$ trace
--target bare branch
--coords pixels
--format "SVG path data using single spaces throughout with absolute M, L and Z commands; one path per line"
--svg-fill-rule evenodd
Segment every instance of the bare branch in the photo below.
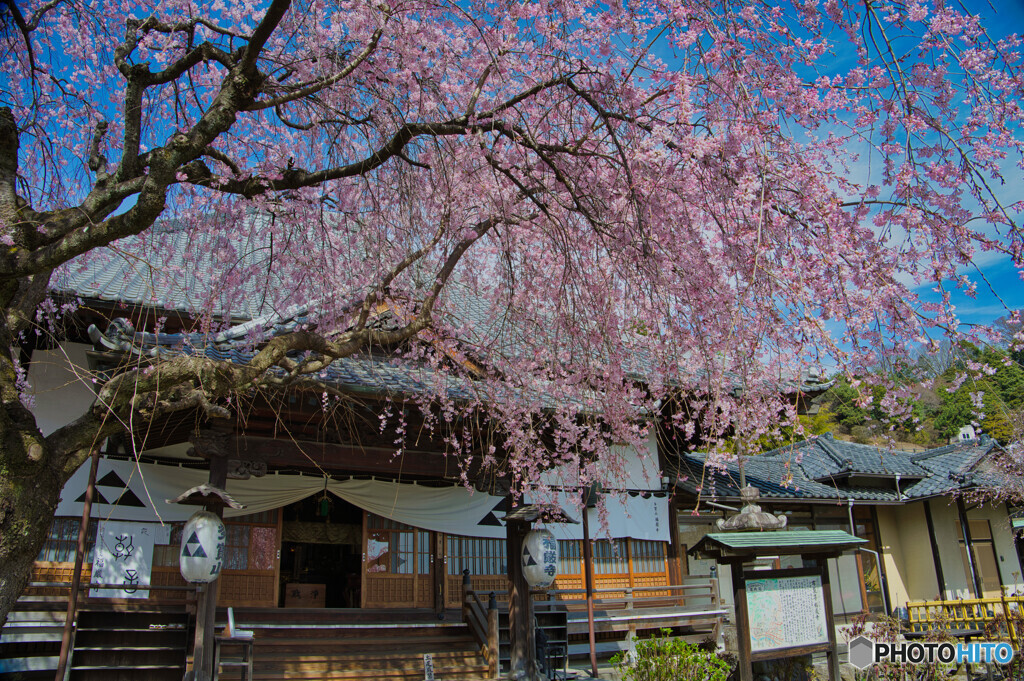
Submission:
M 366 47 L 351 61 L 343 68 L 335 74 L 305 86 L 300 86 L 286 93 L 267 100 L 259 100 L 248 106 L 245 110 L 254 111 L 279 106 L 283 104 L 310 96 L 336 83 L 349 75 L 374 52 L 383 33 L 383 26 L 375 31 Z

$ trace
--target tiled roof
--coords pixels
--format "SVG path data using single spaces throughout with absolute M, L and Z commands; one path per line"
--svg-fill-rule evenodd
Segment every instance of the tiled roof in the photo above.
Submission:
M 688 553 L 717 559 L 726 556 L 739 556 L 764 550 L 786 555 L 828 551 L 840 552 L 864 544 L 868 540 L 856 537 L 843 530 L 784 530 L 768 532 L 723 532 L 706 534 Z
M 954 444 L 914 454 L 838 441 L 829 436 L 804 441 L 757 456 L 743 457 L 746 481 L 757 488 L 766 500 L 809 500 L 850 499 L 880 503 L 891 503 L 946 494 L 956 489 L 998 484 L 998 474 L 984 466 L 984 458 L 999 445 L 986 439 Z M 728 461 L 724 467 L 704 466 L 708 456 L 702 452 L 681 455 L 678 487 L 695 496 L 730 499 L 739 498 L 739 469 L 736 459 Z M 851 486 L 845 483 L 851 473 L 900 476 L 907 481 L 899 486 L 901 497 L 894 488 Z M 836 453 L 853 454 L 844 460 L 856 462 L 846 466 L 839 466 Z
M 988 454 L 999 446 L 992 440 L 970 440 L 926 451 L 913 456 L 915 463 L 929 471 L 930 476 L 904 490 L 906 496 L 913 498 L 941 495 L 955 489 L 980 485 L 991 485 L 998 484 L 998 475 L 980 465 Z
M 210 340 L 219 349 L 228 351 L 230 343 L 244 338 L 254 326 L 275 333 L 286 331 L 314 313 L 316 301 L 302 298 L 289 288 L 299 285 L 277 276 L 272 264 L 272 245 L 259 227 L 255 217 L 246 237 L 231 238 L 188 230 L 161 229 L 119 240 L 114 246 L 93 251 L 87 259 L 78 259 L 60 269 L 52 281 L 56 293 L 124 306 L 153 308 L 195 317 L 203 313 L 236 325 Z M 451 281 L 435 310 L 435 318 L 452 330 L 462 349 L 480 361 L 497 361 L 501 357 L 534 356 L 529 344 L 530 332 L 510 322 L 508 310 L 489 301 L 458 281 Z M 806 375 L 799 381 L 782 381 L 776 387 L 782 392 L 819 393 L 832 385 Z M 635 352 L 625 367 L 638 381 L 651 374 L 653 363 L 641 352 Z M 226 272 L 238 271 L 247 283 L 242 291 L 229 293 L 223 283 Z M 386 313 L 378 323 L 389 323 Z M 346 294 L 355 300 L 357 291 Z
M 428 368 L 405 362 L 397 362 L 391 358 L 357 355 L 335 361 L 323 371 L 313 377 L 327 384 L 352 391 L 385 395 L 403 394 L 408 395 L 426 394 L 441 385 L 451 399 L 468 399 L 471 395 L 470 381 L 441 375 Z M 180 355 L 201 356 L 216 360 L 241 364 L 249 362 L 256 354 L 255 350 L 246 348 L 245 344 L 227 334 L 220 334 L 213 338 L 218 341 L 201 344 L 194 342 L 203 337 L 198 335 L 174 334 L 157 335 L 136 332 L 126 320 L 113 321 L 104 334 L 94 327 L 89 330 L 93 342 L 110 350 L 126 352 L 138 352 L 141 348 L 145 354 L 168 356 Z
M 882 488 L 850 487 L 816 481 L 807 477 L 800 465 L 778 458 L 759 456 L 743 457 L 746 482 L 758 488 L 762 497 L 774 499 L 804 500 L 850 499 L 880 502 L 895 502 L 899 500 L 895 491 Z M 729 461 L 723 470 L 713 466 L 704 467 L 707 455 L 702 453 L 693 453 L 682 457 L 680 475 L 686 478 L 678 483 L 680 487 L 695 495 L 699 494 L 703 497 L 739 498 L 739 468 L 736 460 Z
M 205 312 L 229 320 L 250 319 L 275 312 L 272 293 L 287 291 L 289 283 L 275 276 L 273 268 L 268 267 L 271 250 L 260 243 L 228 243 L 210 236 L 183 231 L 156 231 L 119 240 L 115 246 L 91 251 L 88 258 L 79 258 L 60 268 L 53 278 L 52 289 L 58 293 L 117 304 L 155 308 L 195 316 Z M 244 290 L 229 296 L 221 283 L 226 272 L 231 270 L 243 271 L 248 282 Z
M 929 471 L 916 464 L 911 453 L 883 448 L 873 445 L 865 445 L 833 439 L 831 433 L 795 444 L 767 452 L 761 455 L 797 461 L 810 479 L 821 480 L 854 474 L 894 476 L 898 474 L 908 478 L 922 478 L 929 475 Z

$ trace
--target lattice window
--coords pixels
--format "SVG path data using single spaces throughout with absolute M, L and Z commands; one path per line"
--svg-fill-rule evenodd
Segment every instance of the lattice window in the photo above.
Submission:
M 632 570 L 634 574 L 641 573 L 661 573 L 666 571 L 666 555 L 664 542 L 643 540 L 631 540 L 631 548 Z
M 402 574 L 430 574 L 430 533 L 395 521 L 371 514 L 367 514 L 367 571 L 373 573 Z
M 81 518 L 57 517 L 51 525 L 48 537 L 36 560 L 42 562 L 74 562 L 79 530 L 81 523 Z M 92 519 L 88 525 L 86 541 L 86 553 L 83 559 L 83 563 L 91 563 L 93 550 L 96 538 L 98 521 Z
M 593 543 L 594 575 L 618 574 L 629 574 L 630 570 L 627 548 L 627 540 L 598 540 Z
M 179 567 L 179 554 L 180 550 L 181 536 L 184 526 L 184 522 L 177 522 L 171 524 L 170 538 L 166 544 L 156 544 L 154 547 L 154 566 Z
M 471 575 L 507 575 L 506 542 L 500 539 L 488 539 L 453 536 L 447 536 L 448 575 L 461 575 L 463 569 L 468 568 Z
M 581 553 L 581 542 L 577 540 L 559 540 L 559 574 L 565 575 L 574 574 L 581 574 L 582 570 Z

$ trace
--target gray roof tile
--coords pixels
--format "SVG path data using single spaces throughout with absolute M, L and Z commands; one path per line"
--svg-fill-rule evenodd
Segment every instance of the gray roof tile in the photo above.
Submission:
M 915 454 L 837 441 L 828 436 L 807 440 L 757 456 L 743 457 L 746 482 L 757 487 L 765 500 L 808 500 L 851 499 L 873 502 L 896 502 L 946 494 L 954 490 L 980 485 L 998 485 L 998 473 L 985 465 L 984 458 L 999 445 L 992 441 L 976 440 L 942 447 Z M 739 498 L 739 467 L 735 459 L 728 462 L 723 470 L 705 465 L 708 456 L 700 452 L 681 455 L 679 487 L 692 494 L 706 497 Z M 848 485 L 844 482 L 849 473 L 900 476 L 909 480 L 900 487 L 901 499 L 894 488 L 890 489 Z M 837 454 L 846 454 L 846 459 L 839 459 Z

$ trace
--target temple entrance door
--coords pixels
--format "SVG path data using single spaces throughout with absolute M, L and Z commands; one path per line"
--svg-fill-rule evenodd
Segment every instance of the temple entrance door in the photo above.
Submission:
M 283 511 L 281 557 L 281 596 L 279 604 L 285 607 L 316 607 L 339 608 L 360 607 L 360 590 L 362 535 L 362 510 L 332 495 L 326 497 L 316 495 L 285 507 Z
M 429 531 L 419 529 L 366 512 L 364 536 L 362 606 L 369 608 L 403 607 L 434 608 L 436 588 L 434 576 L 435 564 L 440 570 L 443 563 L 443 556 L 437 556 L 436 547 L 438 543 Z

